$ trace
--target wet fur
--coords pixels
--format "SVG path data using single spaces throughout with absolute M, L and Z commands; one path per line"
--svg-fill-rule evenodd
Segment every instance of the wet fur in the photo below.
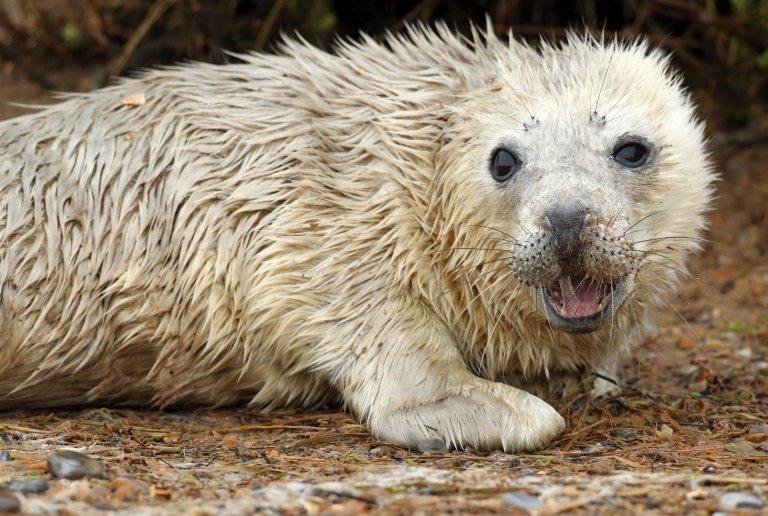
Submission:
M 700 235 L 713 177 L 703 151 L 702 130 L 664 57 L 641 43 L 606 43 L 579 37 L 536 51 L 512 39 L 507 45 L 488 32 L 466 41 L 440 27 L 432 29 L 413 28 L 380 44 L 365 37 L 360 43 L 341 42 L 333 55 L 299 41 L 286 40 L 277 55 L 253 54 L 225 66 L 195 64 L 155 71 L 0 124 L 0 407 L 58 406 L 89 403 L 252 405 L 261 409 L 314 405 L 340 399 L 381 437 L 408 445 L 437 434 L 456 445 L 527 450 L 544 444 L 564 427 L 561 418 L 541 399 L 494 381 L 517 383 L 587 368 L 613 369 L 618 354 L 640 336 L 642 322 L 655 311 L 653 298 L 674 284 L 676 273 L 665 266 L 635 263 L 648 293 L 639 285 L 610 326 L 579 336 L 553 332 L 536 308 L 533 292 L 506 263 L 515 250 L 504 233 L 521 239 L 526 217 L 487 176 L 487 157 L 493 134 L 534 134 L 560 113 L 573 111 L 574 134 L 599 129 L 588 120 L 596 114 L 605 126 L 622 124 L 621 114 L 634 110 L 662 144 L 663 174 L 641 184 L 635 197 L 623 197 L 629 225 L 654 211 L 635 236 Z M 678 264 L 697 243 L 683 238 L 663 252 Z M 120 99 L 137 91 L 147 95 L 143 106 L 124 106 Z

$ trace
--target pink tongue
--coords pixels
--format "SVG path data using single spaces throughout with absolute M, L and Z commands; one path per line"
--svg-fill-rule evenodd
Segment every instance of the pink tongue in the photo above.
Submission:
M 567 318 L 587 317 L 593 315 L 599 311 L 598 305 L 600 300 L 600 283 L 586 279 L 579 279 L 574 286 L 570 277 L 566 277 L 558 280 L 562 295 L 562 299 L 561 316 Z

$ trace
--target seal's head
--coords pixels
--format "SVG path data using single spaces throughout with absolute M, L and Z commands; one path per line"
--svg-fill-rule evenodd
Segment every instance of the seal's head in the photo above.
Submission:
M 475 241 L 455 239 L 468 253 L 504 251 L 489 278 L 512 296 L 524 291 L 528 304 L 555 328 L 572 333 L 590 332 L 614 317 L 623 307 L 668 285 L 683 268 L 682 260 L 698 243 L 710 197 L 713 175 L 704 150 L 703 131 L 678 77 L 670 72 L 666 57 L 643 43 L 607 44 L 573 36 L 560 47 L 546 47 L 539 52 L 515 44 L 498 56 L 493 77 L 465 97 L 460 108 L 443 164 L 442 189 L 451 189 L 453 224 L 481 228 Z M 462 260 L 478 264 L 489 257 Z

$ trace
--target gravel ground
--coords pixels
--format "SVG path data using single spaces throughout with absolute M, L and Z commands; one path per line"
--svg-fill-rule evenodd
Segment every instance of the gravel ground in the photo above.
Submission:
M 199 411 L 176 413 L 95 408 L 74 412 L 8 412 L 0 414 L 0 509 L 40 514 L 95 514 L 107 511 L 136 514 L 247 514 L 255 511 L 297 513 L 526 512 L 549 514 L 568 512 L 623 514 L 629 512 L 705 514 L 733 508 L 768 513 L 768 171 L 768 148 L 756 146 L 720 155 L 723 177 L 717 209 L 712 216 L 711 243 L 692 265 L 693 278 L 686 281 L 678 297 L 659 307 L 661 323 L 657 332 L 644 342 L 624 369 L 623 380 L 629 385 L 619 397 L 592 401 L 583 389 L 555 403 L 570 424 L 569 431 L 547 449 L 534 454 L 458 452 L 416 453 L 379 442 L 347 415 L 338 412 L 282 413 L 266 417 L 242 411 Z

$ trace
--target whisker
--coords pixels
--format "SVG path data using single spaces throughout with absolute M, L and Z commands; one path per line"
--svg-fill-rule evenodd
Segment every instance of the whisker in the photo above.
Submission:
M 500 320 L 503 316 L 507 306 L 517 292 L 521 284 L 518 284 L 510 295 L 509 298 L 502 309 L 499 313 L 493 328 L 489 335 L 486 339 L 485 345 L 481 354 L 480 361 L 481 364 L 484 364 L 487 351 L 491 344 L 491 338 L 496 326 Z M 491 300 L 493 302 L 495 302 L 496 298 L 506 291 L 509 286 L 514 278 L 514 276 Z
M 477 224 L 470 224 L 469 227 L 480 227 L 496 231 L 509 238 L 514 242 L 519 244 L 520 245 L 515 237 L 505 232 L 493 227 Z
M 507 267 L 507 266 L 508 265 L 504 264 L 503 265 L 488 271 L 486 271 L 473 278 L 472 281 L 477 281 L 478 279 L 483 277 L 487 275 L 498 271 Z
M 672 303 L 668 301 L 667 305 L 668 304 L 673 310 L 676 314 L 692 333 L 693 329 L 688 321 L 682 315 Z M 638 278 L 638 282 L 640 282 L 642 286 L 646 288 L 646 289 L 653 298 L 653 296 L 649 288 Z
M 684 265 L 664 254 L 659 252 L 647 250 L 648 251 L 639 251 L 644 255 L 652 255 L 660 257 L 668 260 L 678 267 L 682 270 L 685 270 L 686 268 Z
M 651 290 L 638 278 L 637 279 L 637 280 L 648 292 L 657 310 L 657 312 L 661 317 L 662 311 Z
M 497 77 L 499 77 L 507 84 L 510 89 L 510 90 L 514 91 L 514 89 L 506 78 L 501 73 L 501 71 L 497 69 L 496 73 Z M 528 108 L 528 106 L 524 103 L 522 103 L 523 107 L 532 119 L 536 118 L 534 116 Z
M 606 117 L 607 117 L 614 108 L 631 93 L 634 91 L 630 89 L 621 97 L 601 116 Z
M 545 312 L 545 317 L 550 335 L 552 339 L 553 344 L 559 343 L 555 333 L 554 329 L 550 320 L 546 315 L 546 305 L 543 298 L 544 294 L 541 293 L 542 298 L 541 302 Z M 532 287 L 534 296 L 535 299 L 537 290 L 535 287 Z
M 666 209 L 658 210 L 647 215 L 641 218 L 627 228 L 621 237 L 625 237 L 629 231 L 640 223 L 649 218 L 656 215 L 670 211 L 679 209 L 681 208 L 668 208 Z
M 484 251 L 488 251 L 509 252 L 505 250 L 497 248 L 487 248 L 465 247 L 452 247 L 454 248 L 440 249 L 433 251 L 427 253 L 432 254 L 436 254 L 442 252 L 448 252 L 458 250 L 465 250 Z
M 597 98 L 594 104 L 593 113 L 597 114 L 597 111 L 605 82 L 607 78 L 607 75 L 611 65 L 614 56 L 613 52 L 610 56 L 608 63 L 605 69 L 599 90 Z
M 477 295 L 475 295 L 457 315 L 455 319 L 450 328 L 451 333 L 461 317 L 468 309 L 474 301 L 478 299 L 482 294 L 496 285 L 495 283 L 491 283 L 491 284 L 480 290 Z M 513 276 L 508 283 L 508 286 L 514 278 Z
M 611 323 L 609 333 L 609 348 L 611 347 L 613 339 L 613 335 L 615 320 L 614 322 L 615 310 L 613 305 L 614 303 L 614 289 L 613 284 L 610 285 L 611 303 Z
M 685 276 L 691 279 L 702 281 L 700 278 L 694 276 L 686 271 L 681 270 L 666 264 L 655 261 L 648 258 L 646 258 L 642 261 L 645 263 L 651 263 L 668 269 Z
M 680 236 L 673 235 L 669 236 L 665 236 L 647 239 L 632 242 L 633 245 L 639 243 L 659 241 L 663 240 L 682 239 L 686 239 L 708 243 L 712 242 L 710 240 L 702 238 L 689 236 Z
M 496 111 L 496 112 L 505 116 L 518 123 L 525 129 L 525 124 L 521 121 L 515 117 L 501 110 L 489 105 L 483 104 L 479 104 L 482 106 L 489 109 Z
M 463 270 L 472 270 L 488 264 L 504 260 L 509 260 L 508 256 L 500 258 L 481 262 L 475 265 L 467 266 L 458 266 L 448 270 L 446 274 L 452 274 L 458 271 Z
M 495 260 L 487 261 L 468 268 L 460 266 L 449 270 L 447 274 L 451 275 L 461 270 L 470 270 L 489 263 L 496 262 L 503 260 L 507 260 L 509 258 L 506 257 Z M 430 302 L 433 304 L 444 296 L 454 291 L 452 289 L 448 289 L 443 291 L 440 295 L 434 298 Z M 496 271 L 504 267 L 502 266 L 493 270 Z M 468 276 L 467 274 L 466 279 L 469 280 Z
M 606 124 L 607 124 L 618 119 L 625 117 L 633 113 L 626 113 L 624 114 L 618 115 L 610 119 L 608 119 L 606 120 Z
M 491 341 L 492 341 L 492 337 L 498 324 L 506 311 L 506 309 L 511 301 L 514 299 L 514 295 L 510 295 L 507 301 L 503 306 L 502 310 L 500 311 L 495 323 L 489 335 L 486 344 L 486 348 Z

